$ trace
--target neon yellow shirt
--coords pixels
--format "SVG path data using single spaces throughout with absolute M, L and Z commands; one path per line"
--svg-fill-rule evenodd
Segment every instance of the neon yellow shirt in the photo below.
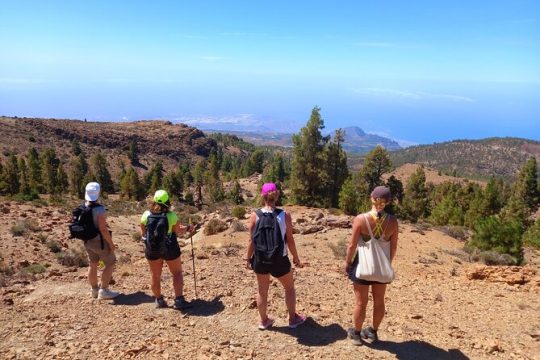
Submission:
M 174 225 L 178 222 L 178 218 L 175 212 L 170 211 L 166 213 L 166 214 L 168 222 L 168 235 L 172 234 L 172 229 Z M 145 211 L 141 217 L 140 223 L 146 226 L 148 216 L 152 213 L 148 210 L 146 211 Z

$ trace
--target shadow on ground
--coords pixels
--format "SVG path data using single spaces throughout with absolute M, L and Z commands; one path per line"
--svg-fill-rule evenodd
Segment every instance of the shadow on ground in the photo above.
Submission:
M 137 292 L 129 294 L 121 294 L 113 300 L 113 305 L 123 305 L 134 306 L 139 305 L 145 303 L 150 303 L 154 302 L 154 298 L 151 296 L 141 291 L 137 291 Z
M 391 353 L 395 355 L 396 359 L 405 360 L 469 360 L 469 358 L 458 349 L 453 349 L 445 350 L 424 341 L 411 340 L 409 341 L 400 342 L 384 341 L 379 341 L 374 344 L 368 345 L 370 348 Z
M 201 299 L 196 299 L 191 301 L 192 307 L 189 308 L 181 311 L 184 313 L 193 316 L 202 316 L 200 317 L 210 316 L 214 315 L 224 310 L 225 307 L 221 299 L 222 296 L 217 296 L 212 300 L 208 301 Z
M 297 338 L 298 343 L 307 346 L 324 346 L 346 338 L 348 333 L 338 324 L 333 324 L 322 326 L 310 317 L 301 325 L 295 329 L 291 329 L 286 326 L 280 327 L 271 327 L 267 330 L 283 333 Z

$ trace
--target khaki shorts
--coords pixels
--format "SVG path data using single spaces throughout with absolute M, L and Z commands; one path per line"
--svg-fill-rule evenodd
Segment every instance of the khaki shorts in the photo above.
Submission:
M 90 263 L 96 263 L 100 261 L 100 260 L 104 262 L 106 266 L 112 265 L 116 262 L 116 258 L 115 254 L 111 250 L 109 244 L 103 239 L 104 249 L 101 248 L 101 238 L 99 234 L 98 236 L 84 243 L 88 256 Z

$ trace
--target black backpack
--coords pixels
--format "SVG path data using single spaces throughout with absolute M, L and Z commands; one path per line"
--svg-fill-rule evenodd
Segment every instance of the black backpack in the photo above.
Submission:
M 88 206 L 83 204 L 73 210 L 72 215 L 72 222 L 69 226 L 70 236 L 73 238 L 77 238 L 82 240 L 87 241 L 94 238 L 98 236 L 99 231 L 94 223 L 93 216 L 93 208 L 101 205 L 92 203 Z
M 257 223 L 253 234 L 254 254 L 256 262 L 266 264 L 273 264 L 283 256 L 283 253 L 285 244 L 277 218 L 278 216 L 283 210 L 277 209 L 270 213 L 266 213 L 258 209 L 256 213 L 259 219 Z
M 147 217 L 146 230 L 146 251 L 150 253 L 155 254 L 164 255 L 166 251 L 166 243 L 168 235 L 168 229 L 169 227 L 167 218 L 166 213 L 152 213 Z

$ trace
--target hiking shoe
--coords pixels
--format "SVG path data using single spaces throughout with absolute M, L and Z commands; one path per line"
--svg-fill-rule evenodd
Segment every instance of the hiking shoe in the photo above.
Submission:
M 267 319 L 265 321 L 261 321 L 258 325 L 258 329 L 261 330 L 265 330 L 272 326 L 274 323 L 274 319 L 267 317 Z
M 116 298 L 120 293 L 108 289 L 102 288 L 100 288 L 98 292 L 97 298 L 101 300 L 107 300 Z
M 179 296 L 175 298 L 174 309 L 181 310 L 186 309 L 192 307 L 192 303 L 186 300 L 185 300 L 184 296 Z
M 168 306 L 168 305 L 163 296 L 160 297 L 155 299 L 155 304 L 156 308 L 167 308 Z
M 295 318 L 291 321 L 290 319 L 288 327 L 293 329 L 304 323 L 306 320 L 307 319 L 306 316 L 299 314 L 295 314 Z
M 356 331 L 355 328 L 349 328 L 347 332 L 348 336 L 351 340 L 352 344 L 358 346 L 362 345 L 361 334 L 361 332 L 360 331 Z
M 360 334 L 362 340 L 370 344 L 378 340 L 377 331 L 375 330 L 371 327 L 363 328 Z
M 99 287 L 95 287 L 94 289 L 94 286 L 91 290 L 91 296 L 95 299 L 99 298 L 98 297 Z

